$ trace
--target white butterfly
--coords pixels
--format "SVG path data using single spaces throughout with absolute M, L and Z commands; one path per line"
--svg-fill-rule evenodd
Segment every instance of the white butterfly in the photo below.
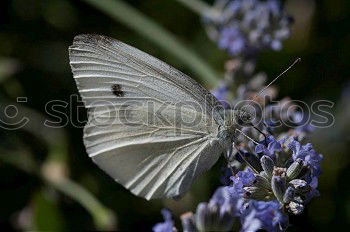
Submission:
M 96 164 L 118 182 L 128 189 L 134 194 L 149 199 L 174 197 L 179 196 L 188 190 L 195 178 L 213 166 L 221 154 L 231 151 L 239 119 L 241 125 L 250 120 L 250 115 L 245 112 L 232 110 L 222 111 L 223 107 L 219 101 L 203 87 L 186 75 L 161 61 L 141 51 L 114 39 L 98 35 L 79 35 L 74 38 L 73 45 L 69 47 L 70 65 L 82 99 L 88 111 L 89 120 L 84 129 L 84 142 L 87 152 Z

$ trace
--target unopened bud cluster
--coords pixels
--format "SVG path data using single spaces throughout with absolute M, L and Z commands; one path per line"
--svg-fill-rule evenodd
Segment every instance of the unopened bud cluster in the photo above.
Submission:
M 244 198 L 253 200 L 266 201 L 277 200 L 284 211 L 294 214 L 300 214 L 304 209 L 306 203 L 314 196 L 318 195 L 317 186 L 317 178 L 319 174 L 319 163 L 322 159 L 322 155 L 317 154 L 312 148 L 310 144 L 303 146 L 295 140 L 290 142 L 290 146 L 285 146 L 285 141 L 279 142 L 270 137 L 270 142 L 263 150 L 259 149 L 261 156 L 259 164 L 248 160 L 256 160 L 259 155 L 257 154 L 244 153 L 244 160 L 252 167 L 238 173 L 232 177 L 233 183 L 232 190 L 236 193 L 240 191 L 240 187 L 244 190 L 240 192 Z M 254 158 L 247 159 L 249 155 Z M 310 163 L 310 160 L 315 161 Z

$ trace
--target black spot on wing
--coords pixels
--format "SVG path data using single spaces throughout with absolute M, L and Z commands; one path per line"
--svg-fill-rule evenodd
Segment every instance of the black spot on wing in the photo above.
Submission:
M 117 84 L 113 84 L 111 87 L 112 92 L 115 96 L 119 97 L 123 97 L 124 95 L 124 91 L 123 93 L 121 85 Z

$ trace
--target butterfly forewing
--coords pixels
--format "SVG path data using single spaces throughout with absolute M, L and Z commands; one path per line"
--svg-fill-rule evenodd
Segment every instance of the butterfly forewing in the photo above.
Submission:
M 125 44 L 107 37 L 95 35 L 82 35 L 75 37 L 73 44 L 69 49 L 71 67 L 82 99 L 88 110 L 89 120 L 84 130 L 84 142 L 89 155 L 99 167 L 136 195 L 141 196 L 147 199 L 178 196 L 187 191 L 193 180 L 216 162 L 222 150 L 218 143 L 217 134 L 218 128 L 222 123 L 222 119 L 217 109 L 222 106 L 208 91 L 185 75 L 155 58 Z

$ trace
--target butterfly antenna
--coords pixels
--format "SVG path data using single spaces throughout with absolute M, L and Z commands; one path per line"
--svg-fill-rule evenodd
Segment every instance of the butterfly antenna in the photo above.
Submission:
M 260 95 L 275 82 L 282 76 L 286 73 L 295 65 L 302 60 L 300 59 L 302 58 L 297 58 L 290 66 L 281 73 L 275 78 L 266 86 L 262 89 L 256 94 L 254 96 L 250 101 L 248 105 L 249 107 Z M 265 133 L 264 133 L 252 124 L 253 128 L 254 128 L 262 134 L 265 138 L 266 139 L 267 137 Z
M 251 123 L 250 125 L 256 130 L 264 136 L 265 140 L 267 140 L 267 135 L 259 129 L 259 128 L 255 126 Z
M 302 60 L 300 59 L 302 58 L 297 58 L 290 66 L 281 73 L 275 78 L 266 86 L 262 89 L 253 97 L 252 101 L 253 101 L 260 95 L 269 87 L 275 82 L 282 76 L 286 73 L 295 65 Z
M 260 144 L 258 142 L 251 138 L 242 131 L 238 129 L 235 129 L 242 134 L 244 136 L 250 140 L 257 145 Z

